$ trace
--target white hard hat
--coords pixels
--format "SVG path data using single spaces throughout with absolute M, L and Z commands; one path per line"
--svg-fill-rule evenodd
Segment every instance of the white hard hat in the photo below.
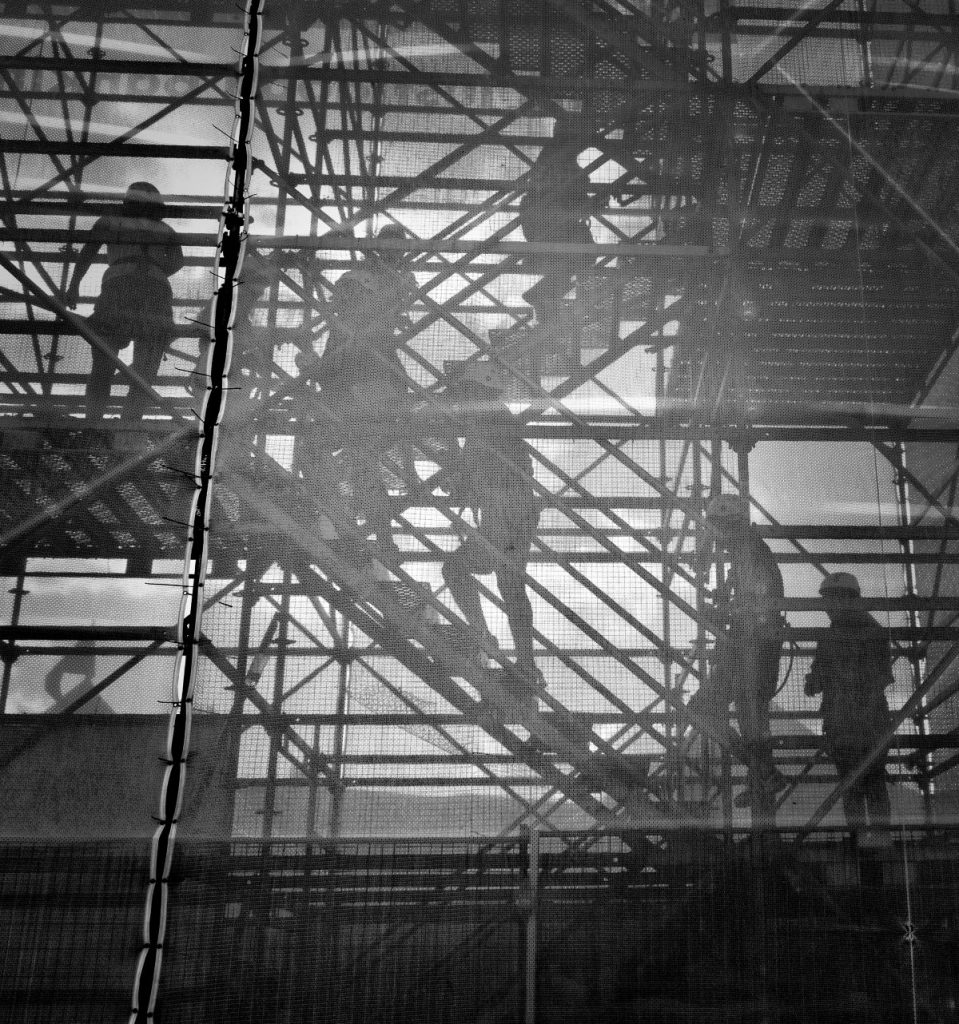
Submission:
M 727 520 L 732 521 L 748 522 L 750 517 L 748 502 L 738 495 L 730 494 L 719 494 L 713 496 L 706 505 L 705 515 L 708 520 L 715 521 Z
M 847 592 L 857 596 L 861 596 L 861 589 L 857 577 L 851 573 L 845 572 L 835 572 L 827 575 L 823 580 L 819 589 L 820 594 L 839 591 Z

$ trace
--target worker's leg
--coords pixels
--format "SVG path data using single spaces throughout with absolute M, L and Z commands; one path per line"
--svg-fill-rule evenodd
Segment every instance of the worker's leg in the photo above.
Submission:
M 94 310 L 88 321 L 89 326 L 112 355 L 116 356 L 130 342 L 137 324 L 131 317 L 123 282 L 107 280 L 94 304 Z M 91 346 L 91 373 L 86 392 L 87 419 L 97 420 L 102 417 L 109 402 L 111 386 L 116 373 L 115 364 L 99 347 Z
M 510 488 L 499 492 L 488 493 L 480 510 L 480 537 L 477 542 L 485 547 L 489 564 L 495 569 L 497 582 L 516 651 L 516 669 L 531 680 L 537 678 L 533 650 L 533 613 L 526 585 L 526 573 L 538 518 L 533 506 L 532 493 L 520 488 Z
M 398 375 L 402 369 L 397 360 L 391 361 L 377 351 L 370 351 L 366 362 L 357 364 L 365 376 L 353 382 L 349 389 L 349 406 L 339 406 L 344 428 L 345 449 L 349 454 L 357 517 L 364 518 L 382 550 L 398 554 L 392 535 L 392 504 L 387 481 L 396 476 L 396 466 L 391 466 L 390 452 L 400 447 L 397 438 L 398 421 L 406 392 L 400 386 Z
M 134 348 L 131 368 L 150 388 L 155 388 L 160 365 L 172 341 L 174 332 L 172 304 L 172 295 L 168 281 L 146 280 L 132 288 L 129 298 L 129 316 L 136 321 L 133 332 Z M 123 419 L 140 419 L 150 404 L 150 400 L 143 390 L 131 381 L 123 412 Z
M 391 416 L 385 430 L 384 457 L 388 459 L 391 469 L 403 482 L 403 490 L 409 492 L 420 482 L 416 469 L 416 448 L 411 437 L 403 435 L 409 430 L 411 417 L 415 404 L 410 380 L 397 353 L 394 349 L 384 359 L 385 376 L 382 394 Z
M 504 608 L 516 651 L 516 667 L 520 674 L 532 680 L 535 676 L 536 670 L 533 649 L 533 615 L 532 606 L 527 592 L 525 570 L 525 566 L 505 566 L 499 568 L 496 573 L 497 584 L 504 603 Z
M 775 811 L 775 794 L 786 786 L 786 779 L 774 765 L 769 702 L 777 684 L 779 646 L 758 642 L 740 648 L 739 671 L 736 681 L 735 708 L 743 745 L 743 759 L 747 768 L 747 791 L 737 800 L 741 804 L 750 804 L 755 812 L 771 814 Z
M 524 293 L 523 297 L 533 308 L 538 324 L 551 323 L 556 319 L 559 302 L 571 286 L 572 280 L 571 274 L 564 272 L 562 267 L 557 267 L 555 259 L 545 256 L 537 256 L 532 266 L 533 272 L 541 275 L 541 279 Z
M 306 424 L 315 419 L 313 426 L 300 431 L 294 449 L 294 471 L 301 475 L 315 507 L 329 516 L 343 534 L 356 534 L 357 526 L 353 496 L 354 486 L 354 471 L 358 469 L 359 460 L 356 454 L 356 441 L 347 423 L 352 404 L 350 388 L 334 373 L 324 375 L 322 390 L 318 393 L 308 384 L 302 392 L 303 401 L 297 413 Z M 335 336 L 331 333 L 329 345 Z
M 578 291 L 594 265 L 594 261 L 589 255 L 575 254 L 536 255 L 535 269 L 543 275 L 541 281 L 526 292 L 524 296 L 536 310 L 539 321 L 569 326 L 565 316 L 566 308 L 565 299 L 576 281 Z M 594 239 L 587 223 L 578 222 L 561 226 L 558 231 L 554 225 L 544 232 L 545 240 L 580 245 L 593 243 Z
M 773 758 L 770 713 L 770 702 L 777 691 L 782 643 L 781 633 L 776 630 L 750 637 L 741 649 L 739 685 L 741 698 L 737 698 L 737 715 L 743 740 L 747 749 L 751 786 L 759 785 L 767 792 L 774 793 L 785 786 L 785 779 L 775 766 Z
M 109 356 L 96 347 L 91 347 L 91 369 L 90 378 L 86 391 L 86 411 L 88 420 L 99 420 L 103 415 L 109 402 L 111 385 L 116 373 L 115 365 Z M 113 355 L 117 355 L 127 342 L 122 332 L 122 326 L 106 320 L 90 318 L 90 326 Z
M 476 576 L 486 574 L 492 570 L 490 562 L 475 539 L 470 538 L 452 553 L 445 561 L 442 568 L 443 577 L 454 600 L 471 628 L 468 657 L 477 657 L 481 646 L 495 645 L 483 612 Z
M 861 781 L 860 787 L 862 791 L 871 825 L 887 829 L 891 820 L 891 805 L 886 782 L 885 756 L 880 763 L 873 765 Z
M 134 340 L 134 352 L 131 368 L 145 383 L 154 389 L 162 360 L 170 342 L 170 333 L 142 334 Z M 123 410 L 122 419 L 140 419 L 152 402 L 146 393 L 130 380 L 128 394 Z
M 522 297 L 533 307 L 539 324 L 550 323 L 556 320 L 561 302 L 572 286 L 574 273 L 573 259 L 565 254 L 537 254 L 530 255 L 529 266 L 531 273 L 541 276 L 540 280 L 526 291 Z M 570 240 L 562 226 L 537 217 L 526 216 L 522 222 L 522 229 L 527 242 L 564 242 Z
M 750 789 L 755 791 L 757 787 L 768 788 L 778 773 L 773 764 L 771 735 L 768 704 L 754 691 L 737 693 L 734 703 L 736 716 L 743 744 L 744 756 Z
M 295 468 L 302 476 L 304 486 L 309 496 L 309 506 L 316 514 L 316 531 L 323 540 L 349 539 L 358 543 L 358 532 L 352 504 L 347 494 L 346 467 L 344 462 L 336 457 L 330 446 L 330 439 L 324 430 L 318 430 L 301 437 L 297 442 Z M 366 560 L 356 551 L 352 560 L 361 565 Z
M 389 493 L 382 477 L 380 448 L 374 439 L 350 444 L 347 451 L 355 517 L 365 521 L 367 531 L 372 532 L 380 551 L 387 555 L 395 556 L 399 553 L 392 534 L 392 509 Z
M 687 707 L 701 722 L 709 736 L 727 746 L 735 740 L 729 724 L 729 708 L 732 701 L 731 684 L 731 675 L 735 670 L 736 652 L 724 637 L 719 639 L 714 653 L 709 663 L 707 675 L 689 701 Z
M 844 794 L 842 800 L 845 818 L 848 826 L 852 832 L 858 832 L 867 826 L 867 806 L 865 797 L 859 783 Z
M 862 779 L 843 793 L 842 801 L 846 822 L 852 833 L 858 833 L 868 825 L 866 799 Z M 841 743 L 832 743 L 829 748 L 830 755 L 836 767 L 840 783 L 844 783 L 860 763 L 860 751 L 854 747 Z

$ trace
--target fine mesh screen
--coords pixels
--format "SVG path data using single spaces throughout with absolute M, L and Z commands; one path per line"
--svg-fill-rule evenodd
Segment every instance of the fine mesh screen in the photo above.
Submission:
M 0 350 L 0 885 L 10 912 L 0 999 L 15 1020 L 340 1021 L 656 1019 L 954 1021 L 957 599 L 955 110 L 949 5 L 817 3 L 790 17 L 781 7 L 667 0 L 267 3 L 40 9 L 2 3 Z

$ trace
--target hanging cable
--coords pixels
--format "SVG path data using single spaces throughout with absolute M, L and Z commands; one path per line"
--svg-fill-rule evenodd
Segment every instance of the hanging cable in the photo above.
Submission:
M 152 842 L 150 872 L 143 926 L 143 945 L 136 965 L 129 1024 L 145 1024 L 154 1020 L 168 917 L 169 884 L 177 827 L 183 804 L 191 731 L 193 694 L 199 649 L 208 551 L 208 533 L 217 442 L 232 355 L 232 328 L 246 241 L 252 136 L 255 122 L 254 100 L 257 90 L 263 0 L 248 0 L 239 62 L 235 114 L 223 209 L 216 252 L 216 273 L 220 283 L 215 294 L 206 359 L 207 389 L 199 420 L 195 470 L 196 487 L 190 515 L 178 628 L 178 651 L 157 822 Z
M 871 410 L 877 406 L 873 383 L 878 377 L 872 350 L 865 347 L 865 282 L 862 257 L 862 242 L 858 206 L 854 203 L 852 210 L 861 316 L 860 321 L 860 339 L 867 354 L 867 396 Z M 897 445 L 897 458 L 894 466 L 895 480 L 894 495 L 897 513 L 897 526 L 908 527 L 910 518 L 907 485 L 904 477 L 905 469 L 904 450 Z M 873 479 L 881 553 L 885 555 L 884 527 L 885 519 L 878 448 L 875 443 L 871 447 L 873 467 Z M 912 560 L 913 548 L 907 537 L 898 543 L 903 556 L 904 592 L 907 597 L 915 597 Z M 885 613 L 885 628 L 891 644 L 892 612 L 890 603 L 892 596 L 886 563 L 882 560 L 882 586 L 887 605 Z M 918 690 L 922 683 L 914 642 L 910 658 L 914 689 Z M 845 128 L 851 169 L 854 157 L 851 119 L 847 109 L 845 116 Z M 918 717 L 922 714 L 921 705 L 917 717 L 917 732 L 923 732 Z M 917 629 L 917 622 L 911 621 L 912 633 Z
M 909 515 L 907 485 L 904 478 L 905 467 L 903 453 L 901 449 L 895 470 L 897 475 L 895 492 L 899 525 L 908 525 Z M 858 213 L 858 205 L 853 204 L 853 221 L 860 295 L 860 306 L 864 318 L 865 290 L 861 244 L 861 228 Z M 880 545 L 883 550 L 886 544 L 882 536 L 884 519 L 879 466 L 879 453 L 875 444 L 871 446 L 873 465 L 873 476 L 877 507 L 877 518 L 880 536 Z M 913 568 L 910 562 L 912 550 L 909 540 L 901 541 L 904 548 L 904 571 L 907 596 L 913 596 L 914 589 L 911 585 Z M 910 897 L 908 863 L 905 832 L 905 823 L 901 821 L 900 826 L 905 866 L 907 909 L 910 933 L 912 916 Z M 883 560 L 882 565 L 883 592 L 887 602 L 885 625 L 888 636 L 892 628 L 889 577 Z M 910 955 L 913 1021 L 918 1021 L 914 943 L 909 944 Z M 853 159 L 853 142 L 851 120 L 846 110 L 846 138 L 848 142 L 850 167 Z M 922 680 L 916 673 L 918 662 L 913 658 L 911 662 L 915 676 L 914 683 L 916 690 L 920 688 Z M 864 78 L 869 82 L 869 67 L 864 66 Z M 871 390 L 874 374 L 867 378 Z M 870 393 L 870 404 L 874 406 L 874 395 Z M 922 703 L 918 708 L 921 715 Z M 869 368 L 874 369 L 870 362 Z
M 798 642 L 794 639 L 789 639 L 789 659 L 786 670 L 782 678 L 773 694 L 773 698 L 779 695 L 785 688 L 791 676 L 795 661 L 796 656 L 799 650 Z

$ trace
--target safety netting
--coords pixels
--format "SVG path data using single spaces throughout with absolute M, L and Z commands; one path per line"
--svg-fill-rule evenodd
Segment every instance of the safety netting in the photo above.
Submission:
M 504 0 L 194 4 L 1 5 L 0 277 L 0 898 L 6 906 L 0 1000 L 10 1021 L 700 1021 L 951 1021 L 956 1019 L 957 597 L 957 292 L 955 13 L 949 0 L 820 1 L 797 10 L 702 0 Z

